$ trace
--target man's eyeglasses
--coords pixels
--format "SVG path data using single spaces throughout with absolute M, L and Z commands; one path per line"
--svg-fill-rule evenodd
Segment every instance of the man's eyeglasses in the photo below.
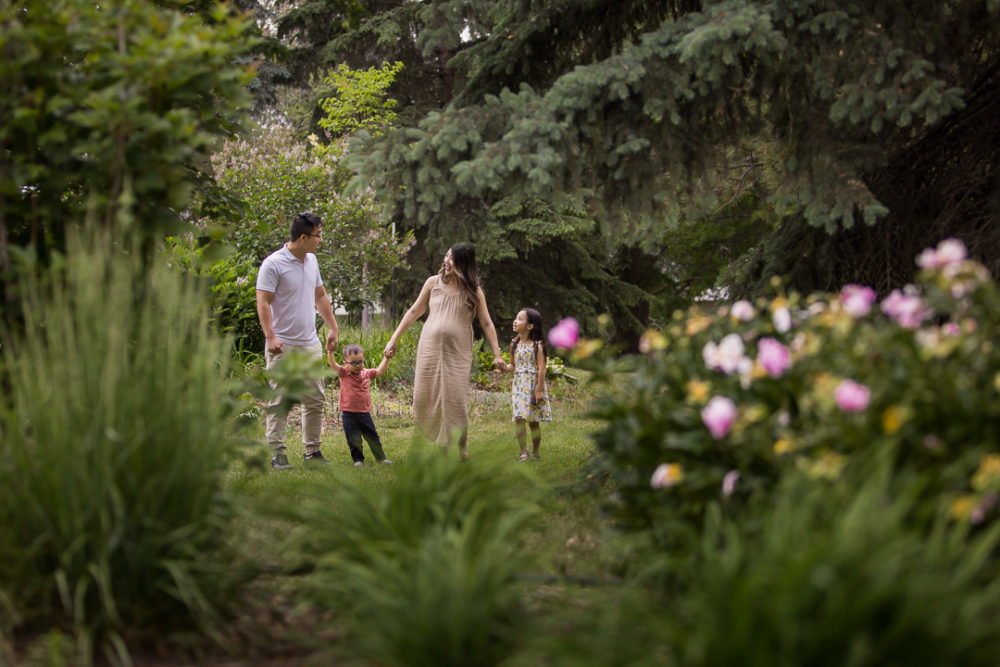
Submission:
M 311 237 L 316 238 L 322 238 L 322 233 L 318 233 L 320 234 L 307 234 L 305 235 Z
M 364 360 L 358 360 L 354 361 L 345 361 L 345 364 L 349 365 L 353 365 L 355 366 L 364 364 Z

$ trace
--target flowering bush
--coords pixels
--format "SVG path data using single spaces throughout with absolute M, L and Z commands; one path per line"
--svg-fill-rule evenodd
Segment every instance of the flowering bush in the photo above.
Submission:
M 750 494 L 769 490 L 784 472 L 793 468 L 816 480 L 837 479 L 848 464 L 871 455 L 889 456 L 897 473 L 928 473 L 923 507 L 929 514 L 947 507 L 956 518 L 980 522 L 991 516 L 1000 484 L 1000 355 L 995 343 L 1000 332 L 1000 291 L 983 266 L 966 258 L 964 245 L 953 239 L 920 254 L 918 282 L 885 296 L 879 304 L 872 288 L 848 284 L 837 294 L 779 294 L 774 298 L 678 312 L 664 330 L 648 330 L 640 345 L 644 355 L 629 386 L 601 402 L 596 412 L 607 424 L 596 436 L 601 463 L 615 480 L 621 516 L 643 528 L 662 510 L 700 522 L 706 503 L 722 500 L 733 510 Z

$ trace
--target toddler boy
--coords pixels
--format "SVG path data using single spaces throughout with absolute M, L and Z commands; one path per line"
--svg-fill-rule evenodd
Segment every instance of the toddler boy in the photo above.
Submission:
M 371 415 L 372 403 L 370 393 L 370 382 L 372 378 L 383 375 L 387 369 L 388 358 L 384 356 L 376 368 L 367 370 L 364 366 L 364 350 L 360 345 L 352 344 L 344 347 L 343 354 L 344 365 L 338 364 L 332 353 L 328 355 L 329 365 L 337 372 L 340 379 L 339 407 L 345 434 L 354 466 L 358 467 L 363 465 L 364 457 L 362 446 L 362 438 L 367 442 L 376 461 L 388 464 L 393 463 L 385 457 L 382 445 Z

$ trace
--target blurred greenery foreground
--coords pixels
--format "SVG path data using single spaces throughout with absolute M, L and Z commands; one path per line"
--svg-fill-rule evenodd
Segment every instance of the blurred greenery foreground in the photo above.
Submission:
M 130 242 L 99 235 L 73 241 L 63 260 L 19 285 L 22 321 L 3 330 L 3 400 L 0 406 L 0 663 L 15 664 L 177 664 L 582 665 L 1000 665 L 1000 586 L 996 495 L 999 485 L 1000 289 L 953 239 L 921 255 L 919 283 L 881 298 L 860 285 L 829 295 L 775 294 L 774 298 L 681 312 L 661 331 L 647 331 L 641 357 L 615 357 L 588 339 L 560 351 L 590 389 L 552 382 L 558 421 L 545 426 L 541 462 L 518 464 L 507 409 L 473 415 L 473 461 L 466 463 L 414 438 L 409 424 L 384 423 L 397 465 L 271 473 L 245 462 L 265 460 L 257 415 L 243 433 L 245 372 L 232 365 L 229 341 L 215 334 L 204 292 L 158 259 L 143 259 Z M 341 434 L 328 432 L 324 448 L 340 463 L 335 445 Z

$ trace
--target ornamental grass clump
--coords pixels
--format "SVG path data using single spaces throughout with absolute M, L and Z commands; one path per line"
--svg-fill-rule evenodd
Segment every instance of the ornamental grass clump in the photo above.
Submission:
M 221 480 L 234 452 L 234 424 L 227 380 L 228 342 L 213 333 L 200 292 L 155 259 L 147 264 L 133 245 L 100 241 L 77 242 L 65 259 L 65 268 L 40 279 L 25 278 L 18 287 L 23 299 L 20 323 L 7 327 L 0 376 L 4 389 L 0 407 L 0 607 L 0 629 L 22 637 L 55 630 L 75 637 L 77 661 L 84 664 L 101 652 L 117 663 L 129 663 L 127 644 L 154 637 L 161 643 L 176 632 L 211 632 L 239 577 L 226 548 L 233 510 Z
M 1000 477 L 1000 428 L 1000 289 L 981 264 L 967 258 L 960 242 L 952 239 L 920 254 L 917 281 L 880 298 L 867 286 L 847 285 L 839 293 L 808 295 L 778 293 L 774 298 L 678 312 L 662 331 L 647 331 L 640 345 L 643 352 L 631 385 L 604 400 L 595 412 L 607 424 L 596 436 L 601 464 L 614 480 L 616 509 L 622 522 L 643 529 L 661 514 L 699 526 L 707 503 L 724 498 L 730 512 L 755 493 L 767 493 L 789 469 L 800 470 L 819 483 L 839 477 L 848 466 L 871 455 L 889 450 L 898 474 L 934 471 L 923 495 L 925 519 L 946 506 L 957 519 L 982 523 L 996 516 Z M 675 466 L 684 482 L 665 486 L 650 482 L 661 465 Z
M 304 555 L 315 565 L 315 572 L 300 587 L 305 597 L 322 609 L 337 610 L 342 639 L 331 651 L 386 665 L 496 665 L 511 654 L 525 619 L 518 573 L 532 570 L 532 562 L 520 543 L 521 529 L 534 510 L 521 498 L 511 498 L 507 486 L 489 470 L 478 468 L 475 462 L 459 463 L 438 451 L 411 451 L 390 487 L 374 488 L 361 480 L 339 489 L 316 485 L 291 511 L 297 526 L 285 551 Z

